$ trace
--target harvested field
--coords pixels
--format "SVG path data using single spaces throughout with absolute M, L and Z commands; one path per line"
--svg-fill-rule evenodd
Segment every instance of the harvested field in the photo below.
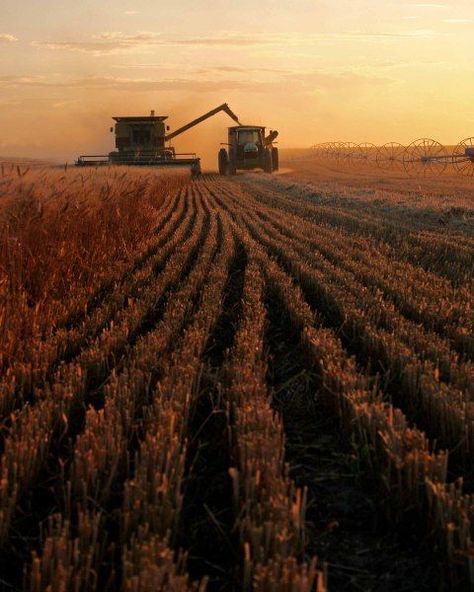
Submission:
M 333 174 L 305 161 L 289 161 L 292 171 L 276 176 L 250 174 L 227 178 L 207 175 L 198 180 L 141 169 L 116 169 L 91 171 L 3 168 L 0 178 L 0 589 L 37 592 L 193 590 L 279 592 L 467 590 L 474 587 L 474 281 L 474 198 L 464 185 L 414 187 L 389 178 L 374 186 L 373 175 Z

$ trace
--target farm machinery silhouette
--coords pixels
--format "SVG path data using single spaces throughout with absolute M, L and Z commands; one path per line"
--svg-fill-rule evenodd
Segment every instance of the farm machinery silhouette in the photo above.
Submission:
M 238 169 L 248 170 L 258 168 L 270 173 L 278 169 L 278 150 L 272 144 L 278 135 L 277 131 L 271 131 L 269 135 L 265 136 L 265 127 L 242 125 L 239 119 L 226 103 L 224 103 L 168 134 L 170 127 L 164 123 L 168 116 L 156 116 L 153 110 L 149 116 L 114 116 L 115 126 L 109 129 L 115 133 L 115 144 L 116 150 L 104 155 L 80 155 L 75 163 L 78 166 L 92 166 L 115 165 L 171 167 L 189 167 L 193 176 L 201 174 L 201 159 L 194 153 L 177 153 L 173 147 L 167 143 L 179 135 L 221 112 L 226 113 L 237 125 L 228 129 L 228 150 L 222 148 L 218 154 L 219 174 L 235 174 Z

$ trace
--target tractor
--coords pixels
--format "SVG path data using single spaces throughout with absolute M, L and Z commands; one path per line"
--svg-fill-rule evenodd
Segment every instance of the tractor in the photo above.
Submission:
M 271 131 L 269 135 L 265 136 L 265 127 L 257 126 L 238 125 L 228 128 L 228 139 L 227 148 L 221 148 L 218 155 L 219 175 L 235 175 L 238 170 L 248 170 L 261 169 L 267 173 L 271 173 L 279 170 L 279 159 L 278 148 L 272 145 L 278 135 L 278 131 Z

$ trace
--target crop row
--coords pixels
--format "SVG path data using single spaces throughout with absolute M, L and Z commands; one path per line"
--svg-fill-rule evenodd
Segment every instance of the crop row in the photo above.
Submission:
M 456 233 L 451 230 L 448 236 L 445 231 L 434 229 L 421 218 L 422 222 L 417 223 L 417 217 L 407 218 L 406 208 L 398 210 L 393 208 L 382 213 L 377 209 L 354 198 L 350 199 L 341 195 L 337 200 L 330 195 L 324 197 L 313 192 L 302 192 L 298 199 L 282 189 L 275 192 L 275 187 L 265 188 L 260 184 L 256 187 L 251 183 L 244 184 L 251 196 L 262 204 L 279 209 L 288 214 L 294 214 L 303 219 L 325 225 L 332 231 L 340 229 L 349 234 L 355 243 L 373 245 L 375 251 L 388 254 L 393 258 L 406 261 L 448 278 L 456 287 L 467 285 L 472 292 L 473 286 L 472 281 L 474 242 L 470 237 L 460 232 Z
M 265 320 L 265 309 L 263 303 L 263 283 L 260 271 L 255 263 L 250 263 L 246 271 L 244 285 L 242 317 L 235 339 L 227 369 L 229 377 L 229 395 L 233 412 L 232 420 L 235 466 L 230 469 L 233 483 L 236 519 L 239 530 L 243 554 L 242 589 L 285 591 L 291 589 L 296 591 L 325 590 L 324 575 L 316 569 L 316 559 L 298 565 L 298 558 L 303 550 L 305 522 L 305 491 L 296 488 L 289 476 L 284 454 L 284 432 L 281 420 L 275 414 L 271 407 L 266 385 L 263 340 Z

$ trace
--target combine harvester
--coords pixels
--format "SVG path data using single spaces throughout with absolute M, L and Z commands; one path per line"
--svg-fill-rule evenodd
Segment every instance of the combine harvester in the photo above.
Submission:
M 143 166 L 178 167 L 189 167 L 193 176 L 201 174 L 200 158 L 194 153 L 178 154 L 172 146 L 168 146 L 165 144 L 174 138 L 222 111 L 226 114 L 241 127 L 240 121 L 226 103 L 197 118 L 173 132 L 167 133 L 170 128 L 164 122 L 168 116 L 156 116 L 152 110 L 150 116 L 112 117 L 116 121 L 114 128 L 110 128 L 111 132 L 115 131 L 115 141 L 116 151 L 111 152 L 107 155 L 81 155 L 76 162 L 76 166 L 92 166 L 115 165 Z

